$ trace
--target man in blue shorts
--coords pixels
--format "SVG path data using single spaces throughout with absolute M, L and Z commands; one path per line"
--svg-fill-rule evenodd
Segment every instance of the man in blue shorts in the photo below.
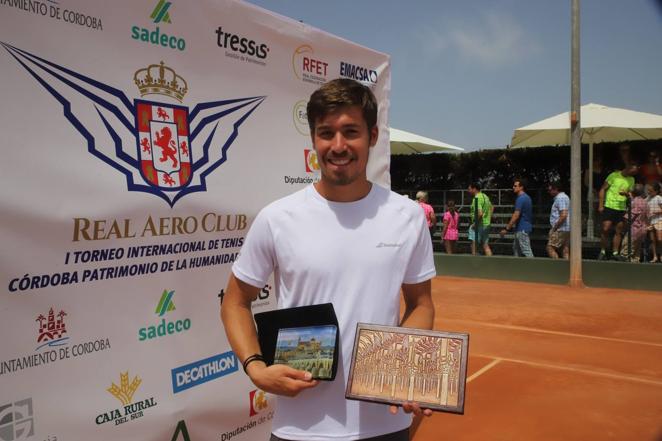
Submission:
M 515 210 L 508 223 L 505 228 L 499 233 L 502 237 L 509 231 L 515 228 L 515 237 L 513 243 L 513 252 L 514 256 L 534 257 L 530 243 L 530 235 L 533 225 L 533 221 L 532 202 L 530 197 L 525 191 L 525 182 L 521 179 L 516 179 L 513 184 L 513 190 L 517 197 L 515 204 Z

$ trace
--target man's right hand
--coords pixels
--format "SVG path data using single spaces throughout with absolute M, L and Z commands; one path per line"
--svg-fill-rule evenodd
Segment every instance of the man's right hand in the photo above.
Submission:
M 604 211 L 604 206 L 600 206 L 599 205 L 598 210 L 599 213 L 603 213 Z
M 247 368 L 247 372 L 253 383 L 263 391 L 278 395 L 293 397 L 299 394 L 302 390 L 311 388 L 317 386 L 318 381 L 312 379 L 312 374 L 306 371 L 298 370 L 286 365 L 277 364 L 268 367 L 263 364 L 258 362 L 253 362 Z

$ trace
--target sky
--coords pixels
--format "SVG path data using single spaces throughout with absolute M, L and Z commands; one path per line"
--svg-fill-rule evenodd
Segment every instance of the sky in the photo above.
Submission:
M 514 129 L 569 110 L 570 102 L 571 0 L 334 0 L 248 0 L 254 4 L 391 56 L 392 77 L 389 116 L 390 126 L 455 145 L 470 151 L 487 148 L 502 148 L 509 144 Z M 662 0 L 581 0 L 581 104 L 595 103 L 662 115 Z

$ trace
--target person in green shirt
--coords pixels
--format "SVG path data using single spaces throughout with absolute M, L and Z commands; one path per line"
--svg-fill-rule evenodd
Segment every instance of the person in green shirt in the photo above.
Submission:
M 493 206 L 488 196 L 481 192 L 480 184 L 474 182 L 469 185 L 468 191 L 473 197 L 470 209 L 471 225 L 469 229 L 468 237 L 471 242 L 472 255 L 476 255 L 478 246 L 482 246 L 483 251 L 486 256 L 491 256 L 492 252 L 489 243 L 489 234 L 491 223 L 491 218 L 493 211 Z
M 615 260 L 626 260 L 619 253 L 625 222 L 625 218 L 629 193 L 633 190 L 635 182 L 634 176 L 638 173 L 638 166 L 633 164 L 628 164 L 623 170 L 615 171 L 608 175 L 599 192 L 599 205 L 598 210 L 602 217 L 601 250 L 597 260 L 606 260 L 610 257 L 607 251 L 609 244 L 609 238 L 612 228 L 614 228 L 614 236 L 612 242 L 612 249 L 611 258 Z

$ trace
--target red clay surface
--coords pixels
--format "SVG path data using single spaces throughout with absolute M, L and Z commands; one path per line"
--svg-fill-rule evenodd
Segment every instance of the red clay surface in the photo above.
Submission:
M 578 441 L 611 440 L 662 441 L 662 292 L 592 288 L 574 289 L 565 286 L 447 277 L 433 279 L 432 289 L 436 310 L 435 329 L 470 333 L 470 345 L 464 415 L 437 413 L 414 423 L 411 439 L 415 441 L 463 440 L 498 441 L 549 440 Z

